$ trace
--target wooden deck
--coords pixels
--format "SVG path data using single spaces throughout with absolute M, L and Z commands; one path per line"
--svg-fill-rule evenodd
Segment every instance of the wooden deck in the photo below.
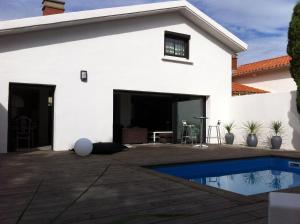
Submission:
M 177 178 L 154 172 L 141 166 L 150 165 L 176 163 L 269 155 L 282 155 L 291 157 L 300 158 L 300 153 L 294 152 L 275 152 L 234 147 L 230 148 L 223 146 L 219 148 L 212 146 L 208 149 L 196 149 L 189 146 L 173 145 L 157 145 L 153 146 L 143 146 L 113 155 L 94 155 L 82 158 L 71 152 L 37 152 L 0 155 L 0 224 L 13 223 L 82 223 L 142 224 L 155 223 L 165 224 L 220 223 L 267 223 L 267 194 L 247 197 L 196 184 Z M 295 192 L 300 192 L 300 188 L 295 188 L 288 191 Z

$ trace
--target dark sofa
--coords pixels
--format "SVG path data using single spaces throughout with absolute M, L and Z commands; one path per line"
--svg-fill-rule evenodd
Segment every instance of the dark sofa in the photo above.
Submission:
M 122 131 L 122 144 L 136 144 L 147 143 L 148 141 L 148 132 L 147 128 L 144 128 L 135 127 L 131 128 L 123 128 Z

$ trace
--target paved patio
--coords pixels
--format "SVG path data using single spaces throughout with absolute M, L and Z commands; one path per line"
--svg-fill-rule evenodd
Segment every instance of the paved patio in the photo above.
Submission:
M 208 149 L 196 149 L 189 146 L 173 145 L 142 146 L 112 155 L 93 155 L 85 158 L 79 157 L 71 152 L 48 152 L 42 151 L 27 153 L 13 153 L 0 156 L 0 223 L 79 223 L 83 224 L 92 223 L 135 224 L 158 223 L 162 224 L 223 223 L 267 223 L 267 194 L 247 197 L 204 186 L 198 185 L 181 179 L 160 174 L 142 167 L 148 165 L 235 158 L 270 155 L 279 155 L 300 158 L 300 152 L 276 152 L 235 147 L 220 147 L 212 146 Z M 300 188 L 293 188 L 289 192 L 300 192 Z

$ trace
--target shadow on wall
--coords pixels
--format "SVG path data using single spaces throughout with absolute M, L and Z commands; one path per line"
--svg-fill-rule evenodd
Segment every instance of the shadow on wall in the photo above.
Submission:
M 7 136 L 7 132 L 8 112 L 6 108 L 0 103 L 0 153 L 5 153 L 7 149 L 6 144 Z
M 291 94 L 290 111 L 288 112 L 289 124 L 292 128 L 293 129 L 293 133 L 291 137 L 291 143 L 294 148 L 298 151 L 300 151 L 300 115 L 297 111 L 296 102 L 296 95 L 297 95 L 296 91 L 292 91 Z
M 151 30 L 162 27 L 174 26 L 183 22 L 183 18 L 194 30 L 196 30 L 209 39 L 221 48 L 227 51 L 231 51 L 228 48 L 218 41 L 213 38 L 208 34 L 180 16 L 171 13 L 169 14 L 159 16 L 151 15 L 145 17 L 131 18 L 124 20 L 103 21 L 96 23 L 90 23 L 67 27 L 23 33 L 22 35 L 18 34 L 14 34 L 2 37 L 1 40 L 0 51 L 1 53 L 24 49 L 46 46 L 68 42 L 77 41 L 115 35 L 147 30 Z
M 146 20 L 141 19 L 137 20 L 132 18 L 125 21 L 109 21 L 96 23 L 92 23 L 74 26 L 31 32 L 23 33 L 22 35 L 16 34 L 9 35 L 2 38 L 1 41 L 0 52 L 6 52 L 18 50 L 38 47 L 42 46 L 46 46 L 68 42 L 77 41 L 96 38 L 121 34 L 134 32 L 142 30 L 154 29 L 161 26 L 171 26 L 176 24 L 179 22 L 167 20 L 169 21 L 152 20 L 156 17 L 150 16 L 149 15 L 150 19 Z M 15 44 L 10 44 L 13 42 Z

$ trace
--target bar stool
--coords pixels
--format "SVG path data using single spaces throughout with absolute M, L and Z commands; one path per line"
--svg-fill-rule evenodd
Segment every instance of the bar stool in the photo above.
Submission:
M 181 140 L 181 144 L 185 144 L 187 143 L 187 139 L 189 139 L 190 140 L 193 145 L 195 139 L 197 143 L 197 136 L 194 130 L 195 129 L 195 125 L 191 124 L 188 124 L 187 121 L 183 120 L 182 121 L 182 125 Z
M 207 142 L 210 143 L 211 138 L 217 138 L 218 143 L 220 146 L 221 142 L 221 138 L 220 127 L 221 122 L 222 121 L 218 120 L 217 125 L 209 125 L 208 130 Z M 213 128 L 215 128 L 217 136 L 216 137 L 212 137 L 211 134 Z

